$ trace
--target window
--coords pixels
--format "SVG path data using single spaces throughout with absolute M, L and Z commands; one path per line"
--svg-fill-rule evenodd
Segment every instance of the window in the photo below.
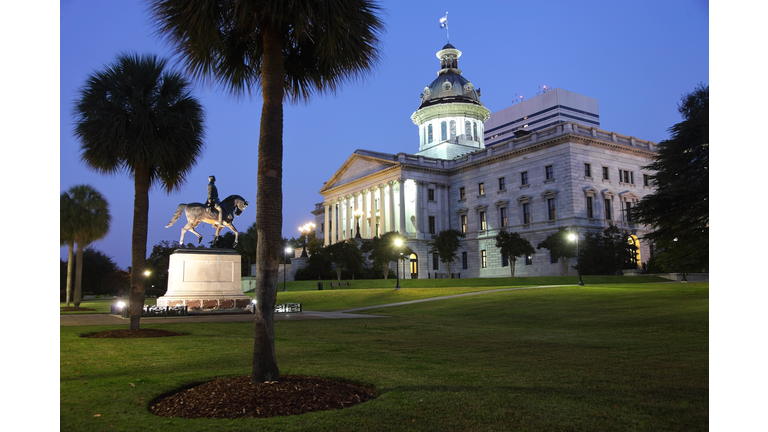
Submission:
M 556 206 L 555 199 L 553 198 L 549 198 L 548 200 L 547 198 L 548 216 L 548 220 L 552 221 L 556 219 Z
M 437 253 L 433 253 L 432 257 L 433 265 L 433 270 L 439 270 L 439 254 Z
M 320 232 L 324 232 L 325 231 L 324 229 L 324 225 L 326 224 L 322 223 L 321 224 Z
M 484 183 L 479 183 L 478 186 L 478 194 L 481 196 L 485 195 L 484 190 Z
M 605 219 L 608 220 L 612 220 L 612 204 L 611 199 L 606 199 L 604 200 L 605 210 Z
M 643 174 L 643 185 L 647 187 L 651 186 L 650 185 L 650 179 L 648 174 Z
M 457 132 L 457 128 L 456 121 L 452 120 L 450 122 L 450 138 L 452 139 L 456 138 Z
M 460 199 L 463 200 L 466 198 L 465 192 L 465 188 L 464 187 L 460 187 L 459 190 Z
M 443 141 L 447 140 L 447 123 L 444 121 L 442 121 L 441 124 L 441 140 Z
M 591 164 L 587 163 L 585 163 L 584 166 L 585 177 L 591 177 Z
M 619 181 L 628 184 L 634 184 L 633 172 L 619 169 Z
M 526 224 L 530 224 L 531 222 L 531 210 L 530 203 L 523 203 L 523 223 Z
M 468 257 L 467 252 L 462 252 L 462 269 L 468 269 Z
M 482 211 L 480 213 L 479 211 L 480 223 L 480 230 L 485 230 L 487 229 L 486 218 L 486 212 Z
M 522 172 L 521 175 L 521 185 L 528 185 L 528 176 L 527 172 Z
M 552 252 L 550 250 L 550 263 L 553 264 L 558 262 L 558 260 Z
M 477 123 L 475 122 L 473 122 L 473 137 L 476 142 L 477 140 Z
M 461 229 L 462 233 L 466 233 L 467 231 L 467 215 L 462 215 L 460 216 L 461 222 Z
M 428 189 L 428 200 L 431 201 L 435 201 L 435 190 L 433 189 Z
M 500 226 L 503 227 L 507 227 L 507 207 L 503 207 L 499 209 L 500 215 Z
M 525 265 L 532 265 L 532 256 L 528 255 L 526 255 L 525 258 Z
M 374 204 L 374 210 L 379 210 L 379 200 L 380 199 L 376 198 Z
M 602 176 L 603 180 L 609 180 L 609 168 L 604 166 L 602 168 Z
M 428 126 L 427 139 L 428 143 L 432 143 L 433 141 L 433 128 L 432 124 L 429 124 Z
M 629 222 L 632 221 L 632 217 L 631 213 L 632 209 L 632 203 L 628 201 L 625 204 L 625 220 Z
M 430 216 L 428 217 L 429 227 L 429 233 L 432 234 L 436 234 L 435 223 L 435 216 Z
M 506 255 L 502 254 L 501 255 L 501 265 L 502 267 L 506 267 L 509 266 L 508 258 Z
M 469 121 L 467 119 L 465 122 L 465 135 L 467 139 L 471 139 L 471 125 Z
M 553 166 L 551 165 L 549 165 L 545 167 L 545 176 L 546 180 L 549 180 L 554 179 L 554 175 Z
M 593 210 L 593 197 L 586 197 L 587 211 L 587 216 L 588 218 L 592 218 L 594 217 Z
M 499 183 L 499 191 L 504 191 L 505 189 L 505 179 L 506 178 L 502 177 L 498 179 Z
M 482 250 L 481 253 L 481 268 L 487 268 L 487 254 L 486 250 Z

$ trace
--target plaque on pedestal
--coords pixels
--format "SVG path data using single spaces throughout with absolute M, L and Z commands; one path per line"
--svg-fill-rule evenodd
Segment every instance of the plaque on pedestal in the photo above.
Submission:
M 157 306 L 188 306 L 188 314 L 241 313 L 247 313 L 246 309 L 251 302 L 251 298 L 242 293 L 241 284 L 241 257 L 236 251 L 229 249 L 177 249 L 170 257 L 168 281 L 168 289 L 165 295 L 157 299 Z

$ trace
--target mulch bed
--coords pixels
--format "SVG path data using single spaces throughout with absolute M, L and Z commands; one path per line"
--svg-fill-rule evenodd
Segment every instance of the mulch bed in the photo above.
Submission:
M 202 384 L 159 399 L 150 405 L 149 411 L 155 415 L 166 417 L 227 419 L 240 418 L 261 418 L 302 414 L 310 412 L 345 408 L 376 398 L 375 390 L 317 377 L 290 375 L 283 375 L 279 381 L 252 385 L 249 376 L 221 379 Z
M 159 337 L 182 336 L 186 334 L 160 329 L 142 329 L 134 330 L 123 329 L 119 330 L 114 330 L 85 335 L 84 337 L 91 338 L 142 338 Z
M 89 308 L 82 308 L 84 307 L 76 308 L 71 306 L 69 307 L 62 307 L 59 309 L 63 312 L 80 311 L 95 311 L 95 309 Z

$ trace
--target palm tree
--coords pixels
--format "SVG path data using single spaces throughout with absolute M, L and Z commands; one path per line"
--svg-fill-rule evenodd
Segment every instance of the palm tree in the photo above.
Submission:
M 79 95 L 75 108 L 76 123 L 75 134 L 81 141 L 81 158 L 88 167 L 105 174 L 126 172 L 134 178 L 134 203 L 130 303 L 130 330 L 138 330 L 144 301 L 144 273 L 146 257 L 150 187 L 159 183 L 167 193 L 179 189 L 202 151 L 204 134 L 204 111 L 199 101 L 190 95 L 188 82 L 177 72 L 163 72 L 167 61 L 150 55 L 146 56 L 121 54 L 114 63 L 89 76 Z
M 286 99 L 292 102 L 308 100 L 314 93 L 335 92 L 344 81 L 367 74 L 379 60 L 378 43 L 383 24 L 378 15 L 379 7 L 373 0 L 198 0 L 192 7 L 187 0 L 150 0 L 150 10 L 156 20 L 157 31 L 172 43 L 189 71 L 198 78 L 210 77 L 231 92 L 240 95 L 260 90 L 263 98 L 258 149 L 257 180 L 257 213 L 258 251 L 257 264 L 255 338 L 252 377 L 254 383 L 278 380 L 279 373 L 275 357 L 273 309 L 277 293 L 279 258 L 281 254 L 282 214 L 283 103 Z
M 72 283 L 72 256 L 73 244 L 77 243 L 76 267 L 73 299 L 75 308 L 79 308 L 82 296 L 82 279 L 83 251 L 93 241 L 103 238 L 109 230 L 111 218 L 107 201 L 101 194 L 89 185 L 76 185 L 61 194 L 60 200 L 61 208 L 61 238 L 62 244 L 66 242 L 69 247 L 69 256 L 67 278 L 67 307 L 69 303 Z

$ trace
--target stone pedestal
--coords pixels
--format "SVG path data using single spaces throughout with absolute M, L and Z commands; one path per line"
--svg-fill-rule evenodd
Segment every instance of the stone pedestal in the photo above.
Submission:
M 170 257 L 168 281 L 168 289 L 165 295 L 157 299 L 157 306 L 187 306 L 189 314 L 202 313 L 245 313 L 245 309 L 251 302 L 251 298 L 243 294 L 241 287 L 241 257 L 232 249 L 177 249 Z

